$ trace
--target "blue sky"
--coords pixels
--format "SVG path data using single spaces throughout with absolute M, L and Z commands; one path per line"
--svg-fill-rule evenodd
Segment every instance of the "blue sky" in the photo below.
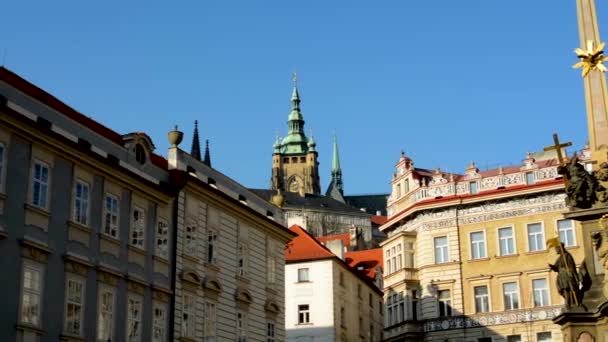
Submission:
M 338 134 L 346 194 L 389 192 L 392 170 L 402 148 L 420 167 L 445 169 L 461 173 L 472 159 L 482 169 L 521 162 L 527 151 L 537 151 L 550 144 L 553 131 L 579 148 L 587 141 L 587 127 L 581 74 L 570 66 L 577 61 L 571 50 L 579 45 L 575 1 L 523 0 L 495 1 L 480 0 L 398 1 L 183 1 L 179 2 L 129 1 L 84 2 L 80 1 L 13 1 L 3 4 L 3 18 L 0 22 L 0 54 L 6 66 L 80 111 L 120 132 L 145 131 L 152 137 L 161 155 L 166 155 L 166 133 L 177 123 L 186 135 L 182 148 L 189 150 L 193 121 L 198 118 L 201 138 L 211 140 L 213 166 L 247 186 L 265 188 L 269 185 L 272 146 L 277 132 L 285 134 L 293 72 L 297 71 L 307 132 L 313 130 L 319 154 L 323 191 L 330 175 L 332 131 Z M 597 2 L 601 29 L 608 27 L 608 4 L 604 1 Z

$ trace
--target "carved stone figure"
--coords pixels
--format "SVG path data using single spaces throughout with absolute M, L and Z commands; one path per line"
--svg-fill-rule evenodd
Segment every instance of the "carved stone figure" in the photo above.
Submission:
M 578 158 L 575 155 L 568 164 L 558 167 L 558 173 L 564 175 L 567 181 L 566 184 L 566 193 L 568 197 L 568 205 L 575 208 L 583 209 L 590 208 L 594 203 L 596 199 L 595 194 L 596 183 L 594 178 L 589 174 L 579 162 Z
M 593 175 L 597 181 L 595 193 L 598 201 L 604 204 L 608 202 L 608 163 L 604 162 L 605 163 L 600 164 L 600 168 L 596 171 L 595 171 Z
M 556 284 L 559 294 L 564 298 L 568 309 L 575 305 L 586 309 L 583 304 L 583 298 L 584 294 L 591 286 L 591 279 L 587 271 L 585 261 L 581 266 L 578 272 L 573 258 L 571 254 L 565 250 L 563 243 L 559 244 L 561 245 L 554 247 L 559 256 L 554 264 L 549 264 L 550 269 L 558 273 Z

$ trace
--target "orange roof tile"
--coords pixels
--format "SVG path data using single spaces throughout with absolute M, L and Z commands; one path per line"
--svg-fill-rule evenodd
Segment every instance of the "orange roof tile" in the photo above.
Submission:
M 309 233 L 299 225 L 294 225 L 289 228 L 292 232 L 297 234 L 297 237 L 293 238 L 287 245 L 285 252 L 285 258 L 287 262 L 294 261 L 312 260 L 332 258 L 336 257 L 333 253 L 318 241 Z
M 382 224 L 386 223 L 388 218 L 386 216 L 382 216 L 374 215 L 371 218 L 371 222 L 374 224 L 378 225 L 382 225 Z
M 359 251 L 353 251 L 345 253 L 345 262 L 358 273 L 366 277 L 372 281 L 374 281 L 376 276 L 376 267 L 380 267 L 382 270 L 383 264 L 383 257 L 382 248 L 376 248 L 374 249 L 365 250 Z

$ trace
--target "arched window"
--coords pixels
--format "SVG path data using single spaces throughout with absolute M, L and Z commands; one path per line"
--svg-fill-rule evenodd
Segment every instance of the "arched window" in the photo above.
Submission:
M 137 162 L 141 164 L 144 164 L 146 160 L 146 154 L 145 150 L 141 144 L 136 144 L 135 149 L 135 157 Z

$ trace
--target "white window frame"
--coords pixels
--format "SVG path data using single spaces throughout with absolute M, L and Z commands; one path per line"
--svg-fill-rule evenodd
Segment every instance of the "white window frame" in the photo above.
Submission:
M 126 317 L 127 322 L 126 329 L 126 337 L 128 342 L 141 342 L 142 338 L 142 321 L 143 299 L 141 296 L 133 294 L 128 294 L 127 299 L 127 303 L 126 308 L 127 312 Z M 132 315 L 133 310 L 132 305 L 136 303 L 138 304 L 137 311 L 135 311 L 136 315 Z M 131 331 L 131 327 L 135 327 L 135 331 Z M 133 335 L 132 333 L 137 333 Z
M 153 312 L 152 316 L 153 320 L 152 333 L 152 342 L 167 342 L 168 338 L 168 304 L 163 302 L 155 301 L 153 304 Z
M 130 219 L 131 225 L 129 243 L 132 246 L 141 249 L 145 249 L 146 225 L 146 210 L 136 205 L 134 205 L 131 211 Z M 135 215 L 136 211 L 140 213 L 138 219 L 135 219 Z
M 21 280 L 20 289 L 21 287 L 19 305 L 19 322 L 37 327 L 42 327 L 41 317 L 43 305 L 44 279 L 45 274 L 43 265 L 24 259 L 22 266 Z M 32 318 L 25 318 L 30 316 L 28 312 L 27 317 L 24 313 L 26 310 L 24 301 L 26 297 L 36 299 L 37 303 L 37 311 L 35 315 L 31 315 Z M 38 279 L 37 288 L 33 287 L 25 288 L 25 277 L 26 271 L 37 274 Z
M 269 286 L 273 286 L 276 282 L 277 268 L 277 263 L 276 258 L 273 253 L 269 252 L 267 258 L 267 283 Z
M 526 224 L 527 241 L 528 247 L 528 252 L 540 252 L 545 250 L 545 241 L 544 226 L 543 222 L 532 222 Z M 540 233 L 534 233 L 534 240 L 535 238 L 537 245 L 538 243 L 537 249 L 532 250 L 531 245 L 531 239 L 530 226 L 534 226 L 535 225 L 539 225 L 540 227 Z M 540 238 L 537 237 L 540 235 Z
M 269 320 L 267 322 L 267 342 L 275 342 L 276 340 L 276 325 L 275 321 Z
M 299 304 L 297 307 L 298 311 L 298 315 L 297 320 L 298 324 L 310 324 L 310 304 Z
M 396 260 L 397 260 L 395 269 L 396 269 L 397 272 L 403 268 L 403 260 L 402 262 L 403 250 L 401 242 L 396 245 Z
M 190 221 L 185 227 L 184 242 L 184 253 L 191 256 L 196 257 L 197 255 L 197 240 L 198 242 L 197 236 L 198 228 L 195 222 Z
M 437 294 L 438 312 L 437 310 L 438 317 L 449 317 L 453 315 L 454 314 L 452 306 L 453 297 L 452 296 L 452 291 L 449 289 L 438 289 Z M 447 292 L 449 296 L 449 298 L 441 298 L 441 293 L 443 292 Z M 441 307 L 445 307 L 444 308 L 445 315 L 441 316 Z
M 533 302 L 534 303 L 532 303 L 534 307 L 540 307 L 547 306 L 551 305 L 551 301 L 549 287 L 549 283 L 548 278 L 544 277 L 542 278 L 537 278 L 531 279 L 531 285 L 533 297 L 532 296 Z M 545 281 L 544 288 L 539 288 L 535 287 L 535 281 L 539 281 L 537 280 L 541 280 Z M 537 293 L 541 294 L 541 299 L 542 303 L 540 305 L 536 305 L 537 301 Z M 546 301 L 544 300 L 542 294 L 544 290 Z
M 561 242 L 564 243 L 565 248 L 566 247 L 572 247 L 577 246 L 575 223 L 573 220 L 569 219 L 560 219 L 556 220 L 556 229 L 558 233 Z M 569 241 L 564 241 L 568 239 L 562 239 L 562 229 L 560 229 L 559 224 L 559 223 L 563 221 L 570 221 L 571 224 L 569 228 L 565 229 L 567 231 L 571 232 L 572 239 L 572 243 L 570 245 Z
M 196 296 L 191 293 L 184 292 L 182 296 L 182 320 L 181 335 L 184 337 L 195 338 L 196 330 Z
M 204 326 L 204 342 L 213 342 L 217 341 L 217 302 L 207 301 L 205 303 L 205 308 L 204 313 L 205 317 Z
M 531 185 L 535 183 L 536 181 L 536 177 L 535 173 L 531 171 L 532 172 L 526 172 L 524 176 L 525 177 L 526 185 Z
M 246 310 L 242 310 L 238 309 L 236 313 L 236 341 L 239 342 L 246 342 L 249 331 L 248 324 L 248 313 Z
M 297 282 L 310 282 L 310 269 L 307 267 L 303 267 L 305 268 L 298 268 L 297 271 Z
M 470 256 L 471 260 L 482 259 L 487 258 L 487 247 L 486 234 L 485 230 L 480 230 L 478 231 L 473 231 L 469 233 L 470 249 Z M 482 241 L 474 241 L 472 236 L 477 233 L 482 233 Z M 476 250 L 480 253 L 476 258 L 474 250 Z M 480 249 L 480 245 L 482 245 Z
M 433 242 L 434 258 L 435 264 L 440 264 L 449 262 L 449 239 L 448 235 L 445 235 L 441 236 L 437 236 L 433 237 Z M 445 238 L 445 245 L 438 246 L 437 241 L 437 240 L 444 238 Z M 438 260 L 437 255 L 438 257 L 438 249 L 439 249 L 441 256 L 441 260 Z
M 169 255 L 169 225 L 168 220 L 162 217 L 158 217 L 156 224 L 156 255 L 165 259 L 168 259 Z
M 497 228 L 496 235 L 498 247 L 498 255 L 501 256 L 509 256 L 516 255 L 517 253 L 515 230 L 513 226 L 505 226 Z M 507 250 L 503 255 L 503 252 L 501 248 L 501 244 L 503 240 L 508 241 L 508 239 L 507 238 L 503 238 L 499 235 L 501 230 L 505 230 L 508 229 L 511 231 L 510 239 L 512 240 L 513 249 L 511 253 L 510 252 L 509 254 Z
M 501 284 L 502 287 L 503 307 L 505 311 L 517 310 L 522 307 L 521 300 L 519 283 L 516 281 L 506 281 Z M 507 292 L 505 288 L 506 284 L 515 284 L 516 288 L 514 291 Z M 517 299 L 517 307 L 514 306 L 514 299 L 513 301 L 514 295 Z M 509 301 L 509 309 L 507 306 L 507 296 Z
M 70 274 L 66 276 L 65 288 L 64 317 L 64 327 L 63 331 L 67 334 L 74 336 L 83 336 L 84 334 L 83 330 L 84 322 L 85 301 L 86 295 L 86 279 Z M 74 284 L 76 286 L 80 286 L 80 298 L 73 298 L 69 295 L 71 289 L 70 284 Z M 72 322 L 70 319 L 70 307 L 79 309 L 78 317 L 72 317 Z
M 392 249 L 388 248 L 386 250 L 386 272 L 387 274 L 391 274 L 393 271 L 392 272 L 391 261 L 391 250 Z
M 548 342 L 553 341 L 552 338 L 552 332 L 548 331 L 544 331 L 546 332 L 537 332 L 536 335 L 536 340 L 539 342 Z M 548 338 L 548 339 L 545 338 L 549 337 Z
M 471 195 L 478 194 L 479 192 L 479 182 L 477 181 L 470 181 L 469 184 L 469 194 Z
M 119 232 L 120 222 L 120 202 L 119 197 L 111 193 L 107 192 L 104 197 L 102 224 L 104 234 L 113 238 L 118 239 L 120 231 Z M 114 217 L 115 219 L 115 224 L 112 223 Z M 108 209 L 109 200 L 111 204 L 112 203 Z
M 490 302 L 490 293 L 489 286 L 486 284 L 479 284 L 481 285 L 477 285 L 473 286 L 473 291 L 474 303 L 475 313 L 486 313 L 491 311 Z M 485 288 L 486 292 L 485 295 L 479 295 L 474 291 L 478 288 Z M 480 310 L 478 310 L 478 298 L 480 301 Z M 484 303 L 485 305 L 485 311 L 484 308 Z
M 73 193 L 73 198 L 72 217 L 73 221 L 84 226 L 89 226 L 90 196 L 90 184 L 82 179 L 78 179 L 74 182 Z M 78 191 L 79 187 L 81 188 L 80 193 L 80 197 Z
M 42 209 L 47 210 L 49 209 L 49 196 L 51 176 L 51 169 L 48 163 L 42 161 L 34 158 L 31 170 L 31 202 L 32 206 Z M 41 178 L 39 179 L 36 178 L 36 166 L 39 165 L 41 169 Z M 38 196 L 38 202 L 35 201 L 36 185 L 39 185 L 40 192 Z M 47 176 L 46 181 L 43 181 L 42 176 L 42 170 L 45 168 L 47 171 Z M 42 196 L 42 189 L 43 191 L 44 196 Z
M 218 243 L 218 232 L 212 229 L 208 229 L 207 234 L 207 254 L 205 259 L 207 263 L 214 264 L 218 263 L 217 262 L 218 248 L 219 248 Z
M 114 323 L 116 310 L 116 293 L 115 288 L 106 285 L 100 284 L 98 285 L 97 320 L 97 342 L 106 342 L 109 340 L 114 340 Z M 104 294 L 111 294 L 112 297 L 109 309 L 103 307 L 103 300 Z M 107 329 L 109 331 L 103 331 Z

